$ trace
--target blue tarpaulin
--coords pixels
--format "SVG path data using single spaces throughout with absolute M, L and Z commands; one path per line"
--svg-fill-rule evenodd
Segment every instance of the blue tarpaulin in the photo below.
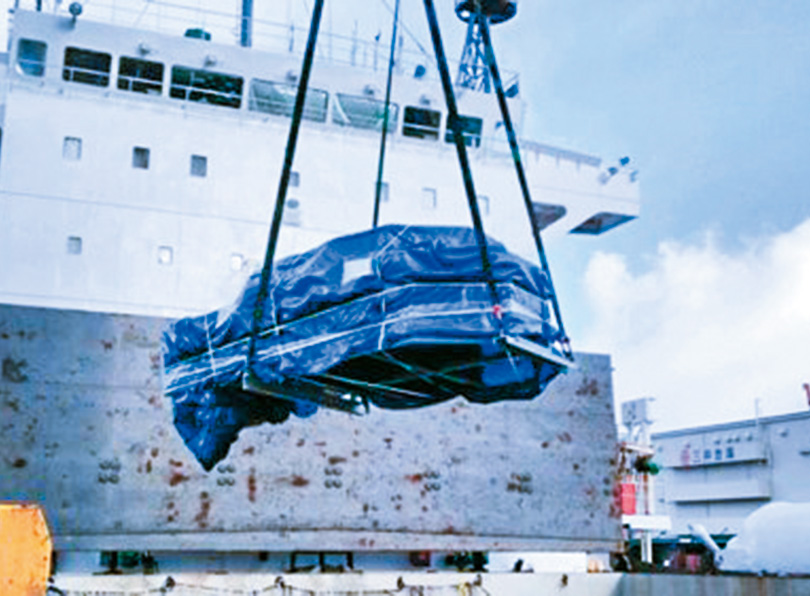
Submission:
M 176 428 L 206 470 L 222 459 L 242 428 L 265 422 L 281 423 L 291 415 L 307 418 L 320 407 L 348 408 L 345 396 L 354 396 L 364 404 L 389 409 L 423 407 L 461 395 L 474 402 L 485 403 L 507 399 L 532 399 L 565 367 L 560 344 L 563 338 L 552 323 L 550 299 L 554 289 L 541 269 L 507 251 L 504 246 L 490 239 L 488 246 L 497 293 L 495 305 L 489 291 L 473 231 L 469 228 L 402 226 L 392 225 L 330 241 L 307 253 L 287 258 L 275 264 L 253 362 L 248 367 L 247 354 L 260 276 L 252 275 L 239 299 L 230 308 L 173 322 L 164 332 L 165 393 L 173 400 Z

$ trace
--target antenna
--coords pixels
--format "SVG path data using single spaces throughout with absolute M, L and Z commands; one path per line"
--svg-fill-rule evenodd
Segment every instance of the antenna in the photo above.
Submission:
M 462 54 L 456 83 L 460 87 L 483 91 L 487 93 L 491 92 L 491 84 L 488 66 L 486 61 L 485 46 L 481 31 L 482 19 L 492 25 L 503 23 L 513 18 L 517 11 L 517 0 L 456 0 L 456 16 L 467 24 L 467 33 L 464 47 Z

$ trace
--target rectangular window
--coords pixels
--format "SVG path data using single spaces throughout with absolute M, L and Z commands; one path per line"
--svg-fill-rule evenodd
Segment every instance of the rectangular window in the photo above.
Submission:
M 704 459 L 707 460 L 711 460 L 712 458 L 712 454 L 711 450 L 708 450 L 708 449 L 704 451 Z
M 385 109 L 385 102 L 366 97 L 337 94 L 333 112 L 333 122 L 339 125 L 371 130 L 382 131 Z M 389 105 L 388 128 L 389 132 L 396 129 L 398 110 L 398 105 L 393 103 Z
M 726 450 L 726 455 L 727 459 L 733 459 L 735 456 L 734 447 L 727 447 Z
M 159 246 L 158 249 L 157 260 L 160 265 L 171 265 L 173 262 L 173 248 L 170 246 Z
M 170 92 L 172 98 L 239 109 L 243 92 L 243 77 L 184 67 L 176 66 L 172 68 Z
M 134 147 L 132 157 L 132 167 L 136 169 L 148 169 L 149 167 L 150 150 L 148 148 L 140 147 Z
M 111 64 L 112 59 L 110 54 L 72 47 L 68 47 L 65 51 L 63 74 L 63 80 L 97 86 L 105 87 L 109 84 Z
M 120 57 L 117 86 L 121 90 L 149 94 L 160 95 L 162 91 L 164 68 L 162 63 L 127 57 Z
M 284 211 L 282 221 L 284 224 L 292 226 L 301 226 L 301 208 L 300 201 L 295 198 L 288 198 L 285 203 Z
M 437 205 L 437 194 L 436 189 L 430 188 L 423 188 L 422 191 L 421 200 L 422 208 L 428 210 L 432 210 L 436 209 Z
M 468 147 L 479 147 L 481 143 L 481 138 L 483 126 L 483 122 L 481 118 L 470 117 L 466 116 L 459 116 L 458 120 L 465 143 Z M 454 143 L 454 134 L 449 115 L 447 121 L 447 129 L 445 139 L 446 143 Z
M 46 63 L 47 44 L 41 41 L 26 39 L 19 39 L 18 46 L 17 64 L 20 72 L 26 75 L 40 77 L 44 76 Z
M 385 182 L 380 182 L 380 202 L 389 202 L 389 183 Z
M 300 185 L 300 176 L 299 172 L 295 171 L 291 171 L 290 173 L 289 186 L 292 187 L 299 187 Z
M 207 157 L 199 155 L 192 155 L 190 165 L 190 175 L 197 177 L 207 177 Z
M 292 115 L 297 93 L 297 85 L 255 79 L 251 81 L 248 110 L 275 115 L 291 117 Z M 328 95 L 326 91 L 309 88 L 305 97 L 303 119 L 319 122 L 325 122 L 327 115 Z
M 438 139 L 441 120 L 441 114 L 437 111 L 407 106 L 404 111 L 404 122 L 402 132 L 403 136 L 424 139 Z
M 77 236 L 70 236 L 67 240 L 67 253 L 73 255 L 80 255 L 82 252 L 82 238 Z
M 482 195 L 478 195 L 478 201 L 479 209 L 482 215 L 489 215 L 490 209 L 490 201 L 488 196 Z
M 230 267 L 232 271 L 240 271 L 244 269 L 246 262 L 244 255 L 240 253 L 232 253 L 230 260 Z
M 82 139 L 75 137 L 64 137 L 63 144 L 63 159 L 71 161 L 77 161 L 81 159 L 82 151 Z

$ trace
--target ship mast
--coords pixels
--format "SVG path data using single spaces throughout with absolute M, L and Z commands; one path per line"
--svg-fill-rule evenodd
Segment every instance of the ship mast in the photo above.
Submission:
M 492 25 L 503 23 L 513 18 L 517 11 L 517 0 L 456 0 L 456 6 L 455 10 L 458 18 L 467 23 L 467 31 L 465 43 L 462 53 L 457 79 L 457 86 L 490 93 L 491 89 L 491 81 L 486 59 L 485 45 L 482 33 L 482 19 Z

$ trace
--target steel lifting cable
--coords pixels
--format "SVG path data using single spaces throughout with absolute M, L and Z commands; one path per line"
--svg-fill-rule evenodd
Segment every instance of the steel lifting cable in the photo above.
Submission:
M 247 372 L 250 373 L 255 356 L 257 338 L 265 312 L 265 304 L 269 294 L 269 284 L 272 277 L 274 257 L 277 245 L 292 168 L 299 130 L 303 115 L 305 100 L 323 8 L 324 0 L 315 0 L 310 29 L 292 116 L 292 121 L 287 144 L 281 178 L 279 184 L 276 202 L 255 304 L 254 307 L 250 341 L 247 359 Z
M 492 269 L 487 242 L 477 201 L 477 197 L 473 181 L 463 132 L 461 128 L 458 110 L 444 50 L 433 0 L 424 0 L 427 17 L 441 81 L 447 105 L 449 124 L 452 130 L 462 174 L 464 186 L 473 223 L 475 237 L 480 253 L 484 274 L 494 311 L 496 320 L 500 325 L 500 310 L 498 293 Z
M 390 115 L 390 104 L 392 84 L 393 70 L 395 59 L 396 44 L 399 15 L 400 0 L 396 0 L 393 21 L 391 44 L 388 68 L 384 112 L 377 177 L 375 188 L 375 194 L 374 209 L 372 226 L 375 230 L 378 225 L 383 179 L 384 165 L 387 135 Z
M 558 301 L 551 282 L 551 273 L 545 253 L 536 215 L 533 205 L 527 180 L 521 158 L 516 134 L 509 110 L 492 43 L 487 20 L 482 13 L 480 0 L 476 0 L 477 13 L 475 17 L 478 21 L 485 50 L 485 57 L 495 89 L 513 159 L 516 167 L 517 174 L 525 205 L 530 222 L 541 266 L 548 280 L 551 290 L 551 302 L 561 337 L 561 341 L 566 356 L 572 357 L 569 341 L 565 332 Z

